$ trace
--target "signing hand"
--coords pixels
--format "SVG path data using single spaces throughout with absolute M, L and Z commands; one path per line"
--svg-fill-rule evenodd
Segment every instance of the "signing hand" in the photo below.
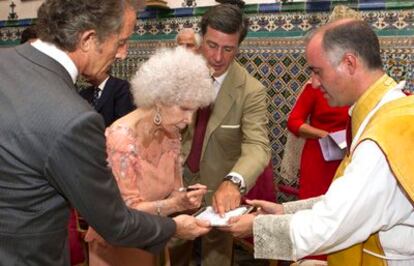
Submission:
M 236 185 L 229 181 L 223 181 L 220 185 L 217 190 L 213 196 L 212 205 L 215 212 L 220 214 L 220 216 L 224 216 L 224 213 L 236 208 L 239 207 L 241 199 L 241 195 L 239 189 Z
M 188 215 L 180 215 L 173 218 L 177 225 L 176 230 L 175 237 L 182 239 L 188 240 L 192 240 L 201 235 L 203 235 L 209 232 L 211 228 L 209 222 L 201 220 L 199 220 L 192 216 Z
M 188 187 L 192 190 L 187 192 L 183 191 L 184 192 L 178 191 L 174 191 L 170 196 L 175 202 L 177 209 L 177 211 L 182 211 L 187 210 L 196 209 L 200 207 L 203 199 L 204 194 L 207 192 L 207 187 L 204 185 L 198 184 L 196 184 Z
M 261 200 L 246 200 L 246 203 L 250 205 L 255 206 L 257 209 L 257 214 L 284 214 L 284 212 L 283 205 L 267 201 Z

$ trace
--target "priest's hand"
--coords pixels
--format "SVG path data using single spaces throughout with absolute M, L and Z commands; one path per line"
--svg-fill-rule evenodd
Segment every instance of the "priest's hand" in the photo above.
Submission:
M 256 213 L 250 213 L 252 214 L 247 214 L 229 219 L 228 224 L 228 226 L 220 227 L 219 229 L 223 231 L 229 232 L 235 237 L 243 238 L 246 237 L 251 236 L 253 232 L 253 221 L 256 216 Z
M 257 213 L 258 214 L 277 214 L 279 215 L 284 214 L 284 209 L 282 204 L 279 204 L 272 202 L 261 200 L 246 200 L 246 203 L 255 207 L 256 207 Z

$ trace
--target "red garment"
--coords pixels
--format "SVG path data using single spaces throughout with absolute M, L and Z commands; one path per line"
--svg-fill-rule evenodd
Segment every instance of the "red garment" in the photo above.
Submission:
M 206 130 L 211 111 L 210 106 L 206 106 L 208 107 L 201 108 L 197 110 L 197 120 L 194 132 L 193 142 L 191 148 L 190 152 L 187 159 L 187 165 L 191 171 L 191 172 L 195 173 L 199 172 L 200 161 L 201 157 L 201 152 L 203 147 L 203 143 Z
M 72 209 L 70 210 L 69 227 L 68 225 L 69 230 L 68 235 L 69 239 L 70 251 L 70 257 L 71 265 L 77 265 L 85 262 L 85 256 L 84 251 L 82 245 L 82 240 L 77 229 L 77 225 L 75 211 L 76 210 Z
M 257 177 L 255 185 L 242 197 L 242 203 L 245 204 L 245 199 L 255 200 L 253 199 L 264 200 L 274 202 L 276 201 L 277 194 L 276 193 L 276 189 L 274 185 L 273 174 L 273 167 L 271 159 L 268 164 L 264 169 L 262 173 Z
M 325 99 L 321 90 L 312 88 L 310 83 L 306 85 L 293 108 L 288 120 L 288 129 L 295 135 L 299 136 L 299 127 L 308 121 L 311 126 L 330 132 L 334 132 L 340 130 L 345 129 L 348 121 L 348 107 L 330 107 Z M 307 139 L 302 152 L 299 183 L 299 198 L 304 199 L 321 195 L 326 192 L 332 180 L 340 161 L 334 161 L 326 162 L 323 158 L 318 139 Z

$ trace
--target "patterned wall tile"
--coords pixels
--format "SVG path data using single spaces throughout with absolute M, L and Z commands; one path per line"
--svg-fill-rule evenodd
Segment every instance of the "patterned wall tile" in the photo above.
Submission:
M 311 77 L 304 55 L 304 49 L 301 39 L 295 38 L 290 39 L 286 38 L 282 40 L 275 38 L 252 38 L 245 41 L 242 45 L 237 59 L 249 72 L 264 84 L 267 89 L 269 125 L 269 132 L 272 150 L 272 159 L 274 167 L 276 183 L 293 186 L 297 186 L 297 182 L 287 182 L 281 179 L 279 174 L 281 161 L 286 141 L 286 130 L 287 118 L 303 85 Z M 414 91 L 414 38 L 381 37 L 382 56 L 385 70 L 398 81 L 404 79 L 408 81 L 408 87 Z M 138 67 L 143 62 L 151 55 L 157 46 L 175 46 L 173 41 L 168 40 L 161 42 L 133 42 L 130 48 L 128 60 L 115 64 L 114 74 L 127 79 Z M 292 200 L 291 196 L 279 193 L 279 201 Z

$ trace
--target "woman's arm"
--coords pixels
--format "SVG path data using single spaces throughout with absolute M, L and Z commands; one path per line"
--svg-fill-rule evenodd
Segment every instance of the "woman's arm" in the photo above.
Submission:
M 304 138 L 320 138 L 325 136 L 329 133 L 327 131 L 314 127 L 307 123 L 308 119 L 312 112 L 315 107 L 315 90 L 310 83 L 307 83 L 302 91 L 299 96 L 296 103 L 293 108 L 289 116 L 288 121 L 288 128 L 291 132 L 297 136 Z
M 298 133 L 299 136 L 303 138 L 307 138 L 316 139 L 324 137 L 330 133 L 326 131 L 312 126 L 307 123 L 303 123 L 299 128 Z
M 201 204 L 201 200 L 206 190 L 203 186 L 196 191 L 186 192 L 179 192 L 178 189 L 181 186 L 181 177 L 176 176 L 182 171 L 176 170 L 174 175 L 175 180 L 180 180 L 175 182 L 175 189 L 168 198 L 151 201 L 144 201 L 139 190 L 137 178 L 141 169 L 138 159 L 138 151 L 136 150 L 135 139 L 131 133 L 124 129 L 120 128 L 119 129 L 109 130 L 107 134 L 108 161 L 112 169 L 115 178 L 119 187 L 122 196 L 127 205 L 132 208 L 153 214 L 167 216 L 173 213 L 184 211 L 184 210 L 198 208 Z M 173 161 L 174 156 L 170 157 Z

